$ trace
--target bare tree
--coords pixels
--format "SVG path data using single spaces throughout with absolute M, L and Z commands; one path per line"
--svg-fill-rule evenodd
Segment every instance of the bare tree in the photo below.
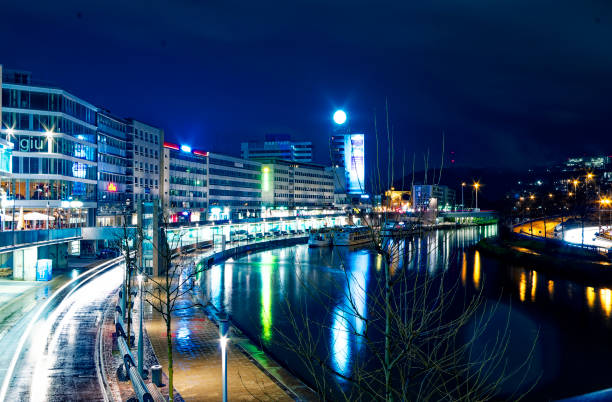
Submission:
M 287 317 L 292 329 L 289 333 L 277 333 L 282 345 L 299 356 L 308 372 L 321 399 L 330 398 L 330 377 L 336 377 L 349 384 L 347 388 L 333 389 L 345 400 L 486 400 L 499 396 L 501 386 L 510 381 L 519 385 L 512 399 L 520 399 L 523 395 L 518 388 L 524 384 L 535 342 L 518 368 L 508 365 L 507 350 L 509 343 L 509 315 L 505 326 L 496 329 L 490 325 L 499 304 L 485 302 L 481 288 L 473 295 L 465 294 L 462 304 L 456 296 L 460 288 L 458 279 L 453 282 L 444 272 L 433 273 L 407 267 L 420 262 L 413 243 L 425 234 L 425 208 L 410 219 L 403 215 L 404 227 L 400 230 L 389 230 L 398 220 L 395 213 L 373 213 L 366 208 L 354 208 L 362 223 L 369 227 L 370 239 L 368 244 L 381 263 L 381 272 L 374 286 L 363 287 L 359 277 L 339 252 L 343 277 L 335 286 L 341 290 L 344 303 L 337 304 L 337 294 L 325 291 L 321 285 L 301 278 L 305 290 L 325 309 L 326 315 L 313 316 L 307 313 L 297 313 L 296 306 L 286 303 Z M 354 338 L 365 350 L 363 359 L 352 355 L 352 368 L 347 372 L 333 365 L 334 348 L 321 337 L 329 329 Z M 373 194 L 383 194 L 394 181 L 392 128 L 389 122 L 389 108 L 387 103 L 385 109 L 388 165 L 383 168 L 378 155 L 379 132 L 375 119 L 375 133 L 377 144 L 377 164 L 372 180 Z M 430 161 L 429 150 L 424 157 L 426 183 Z M 485 333 L 495 333 L 491 341 L 484 341 Z M 426 251 L 428 257 L 439 251 L 434 247 Z M 366 313 L 363 306 L 366 300 L 370 303 Z M 437 182 L 441 179 L 443 167 L 442 162 Z M 436 184 L 435 171 L 432 182 Z
M 134 273 L 138 271 L 140 250 L 143 242 L 143 235 L 142 228 L 129 226 L 130 220 L 130 211 L 127 207 L 123 212 L 122 226 L 120 228 L 119 232 L 115 233 L 112 243 L 113 247 L 119 250 L 124 260 L 125 267 L 123 281 L 123 297 L 125 301 L 124 311 L 121 311 L 127 321 L 127 343 L 130 348 L 133 343 L 131 334 L 132 322 L 131 317 L 133 304 L 132 297 L 132 288 Z
M 149 284 L 146 291 L 146 302 L 163 318 L 166 328 L 167 351 L 168 357 L 169 400 L 174 401 L 173 374 L 173 343 L 171 335 L 173 316 L 177 311 L 188 309 L 202 304 L 194 302 L 178 305 L 177 302 L 195 290 L 195 278 L 209 267 L 202 264 L 196 264 L 195 258 L 190 258 L 182 247 L 182 240 L 187 231 L 183 228 L 172 230 L 169 226 L 168 216 L 164 215 L 160 227 L 153 230 L 159 230 L 159 243 L 152 245 L 159 255 L 160 267 L 160 275 L 156 277 L 151 275 L 146 275 Z

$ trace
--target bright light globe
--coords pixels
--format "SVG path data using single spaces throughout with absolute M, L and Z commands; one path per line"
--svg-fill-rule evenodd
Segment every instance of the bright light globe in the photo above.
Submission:
M 342 110 L 338 110 L 334 113 L 333 118 L 334 122 L 339 125 L 341 125 L 345 123 L 347 118 L 346 113 Z

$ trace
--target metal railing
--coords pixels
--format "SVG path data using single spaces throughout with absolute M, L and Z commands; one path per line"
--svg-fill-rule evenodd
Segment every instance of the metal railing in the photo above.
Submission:
M 11 247 L 18 247 L 30 244 L 80 238 L 81 236 L 81 228 L 65 228 L 61 229 L 52 229 L 30 230 L 8 231 L 0 232 L 0 248 Z

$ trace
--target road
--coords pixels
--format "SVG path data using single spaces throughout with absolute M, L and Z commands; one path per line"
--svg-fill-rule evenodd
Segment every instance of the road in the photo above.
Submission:
M 564 240 L 570 243 L 578 244 L 582 244 L 606 248 L 606 249 L 612 247 L 612 241 L 599 237 L 594 236 L 598 231 L 600 227 L 584 227 L 584 239 L 582 228 L 578 228 L 566 230 L 564 234 Z
M 49 299 L 39 310 L 28 315 L 3 337 L 0 347 L 3 351 L 0 355 L 0 367 L 5 368 L 2 373 L 2 387 L 0 391 L 0 400 L 13 401 L 73 401 L 82 400 L 93 401 L 104 400 L 104 393 L 98 373 L 96 348 L 99 324 L 102 319 L 102 315 L 108 303 L 114 302 L 114 292 L 121 284 L 122 270 L 119 266 L 115 266 L 91 279 L 93 272 L 77 278 L 58 291 L 57 296 Z

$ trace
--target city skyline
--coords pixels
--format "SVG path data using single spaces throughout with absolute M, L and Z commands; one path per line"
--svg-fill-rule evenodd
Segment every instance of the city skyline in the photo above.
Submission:
M 235 16 L 224 6 L 206 7 L 186 2 L 164 14 L 160 3 L 128 9 L 64 3 L 51 6 L 31 1 L 27 16 L 33 24 L 25 33 L 14 24 L 26 17 L 22 8 L 9 4 L 3 7 L 8 20 L 0 29 L 5 40 L 0 46 L 5 67 L 26 69 L 121 115 L 128 115 L 165 128 L 167 137 L 176 142 L 197 144 L 201 148 L 230 152 L 240 143 L 273 132 L 289 133 L 297 140 L 312 140 L 320 163 L 324 163 L 333 110 L 340 107 L 348 111 L 353 128 L 371 135 L 365 140 L 372 144 L 374 109 L 381 122 L 387 96 L 397 137 L 396 147 L 416 156 L 418 166 L 428 147 L 435 156 L 444 133 L 448 152 L 453 150 L 457 166 L 493 166 L 538 165 L 573 156 L 600 153 L 596 142 L 606 143 L 605 89 L 611 61 L 600 38 L 607 32 L 610 9 L 604 6 L 580 5 L 578 11 L 562 3 L 551 13 L 542 5 L 515 4 L 485 11 L 459 4 L 444 10 L 434 5 L 403 5 L 369 14 L 363 5 L 330 4 L 293 28 L 296 13 L 311 14 L 306 6 L 271 6 L 269 16 L 254 8 Z M 580 24 L 560 33 L 554 26 L 578 15 Z M 63 52 L 80 55 L 70 64 L 57 55 Z M 61 40 L 61 50 L 54 55 L 47 50 Z M 362 31 L 351 30 L 349 21 L 361 24 Z M 529 10 L 530 19 L 522 18 L 521 7 Z M 195 24 L 198 18 L 215 21 L 210 24 Z M 158 18 L 164 23 L 152 25 L 145 22 Z M 593 142 L 574 140 L 587 135 Z M 494 27 L 500 23 L 515 30 Z M 274 38 L 281 31 L 287 39 Z M 114 30 L 104 29 L 112 22 Z M 572 64 L 562 62 L 570 56 Z M 546 32 L 558 32 L 557 38 Z

